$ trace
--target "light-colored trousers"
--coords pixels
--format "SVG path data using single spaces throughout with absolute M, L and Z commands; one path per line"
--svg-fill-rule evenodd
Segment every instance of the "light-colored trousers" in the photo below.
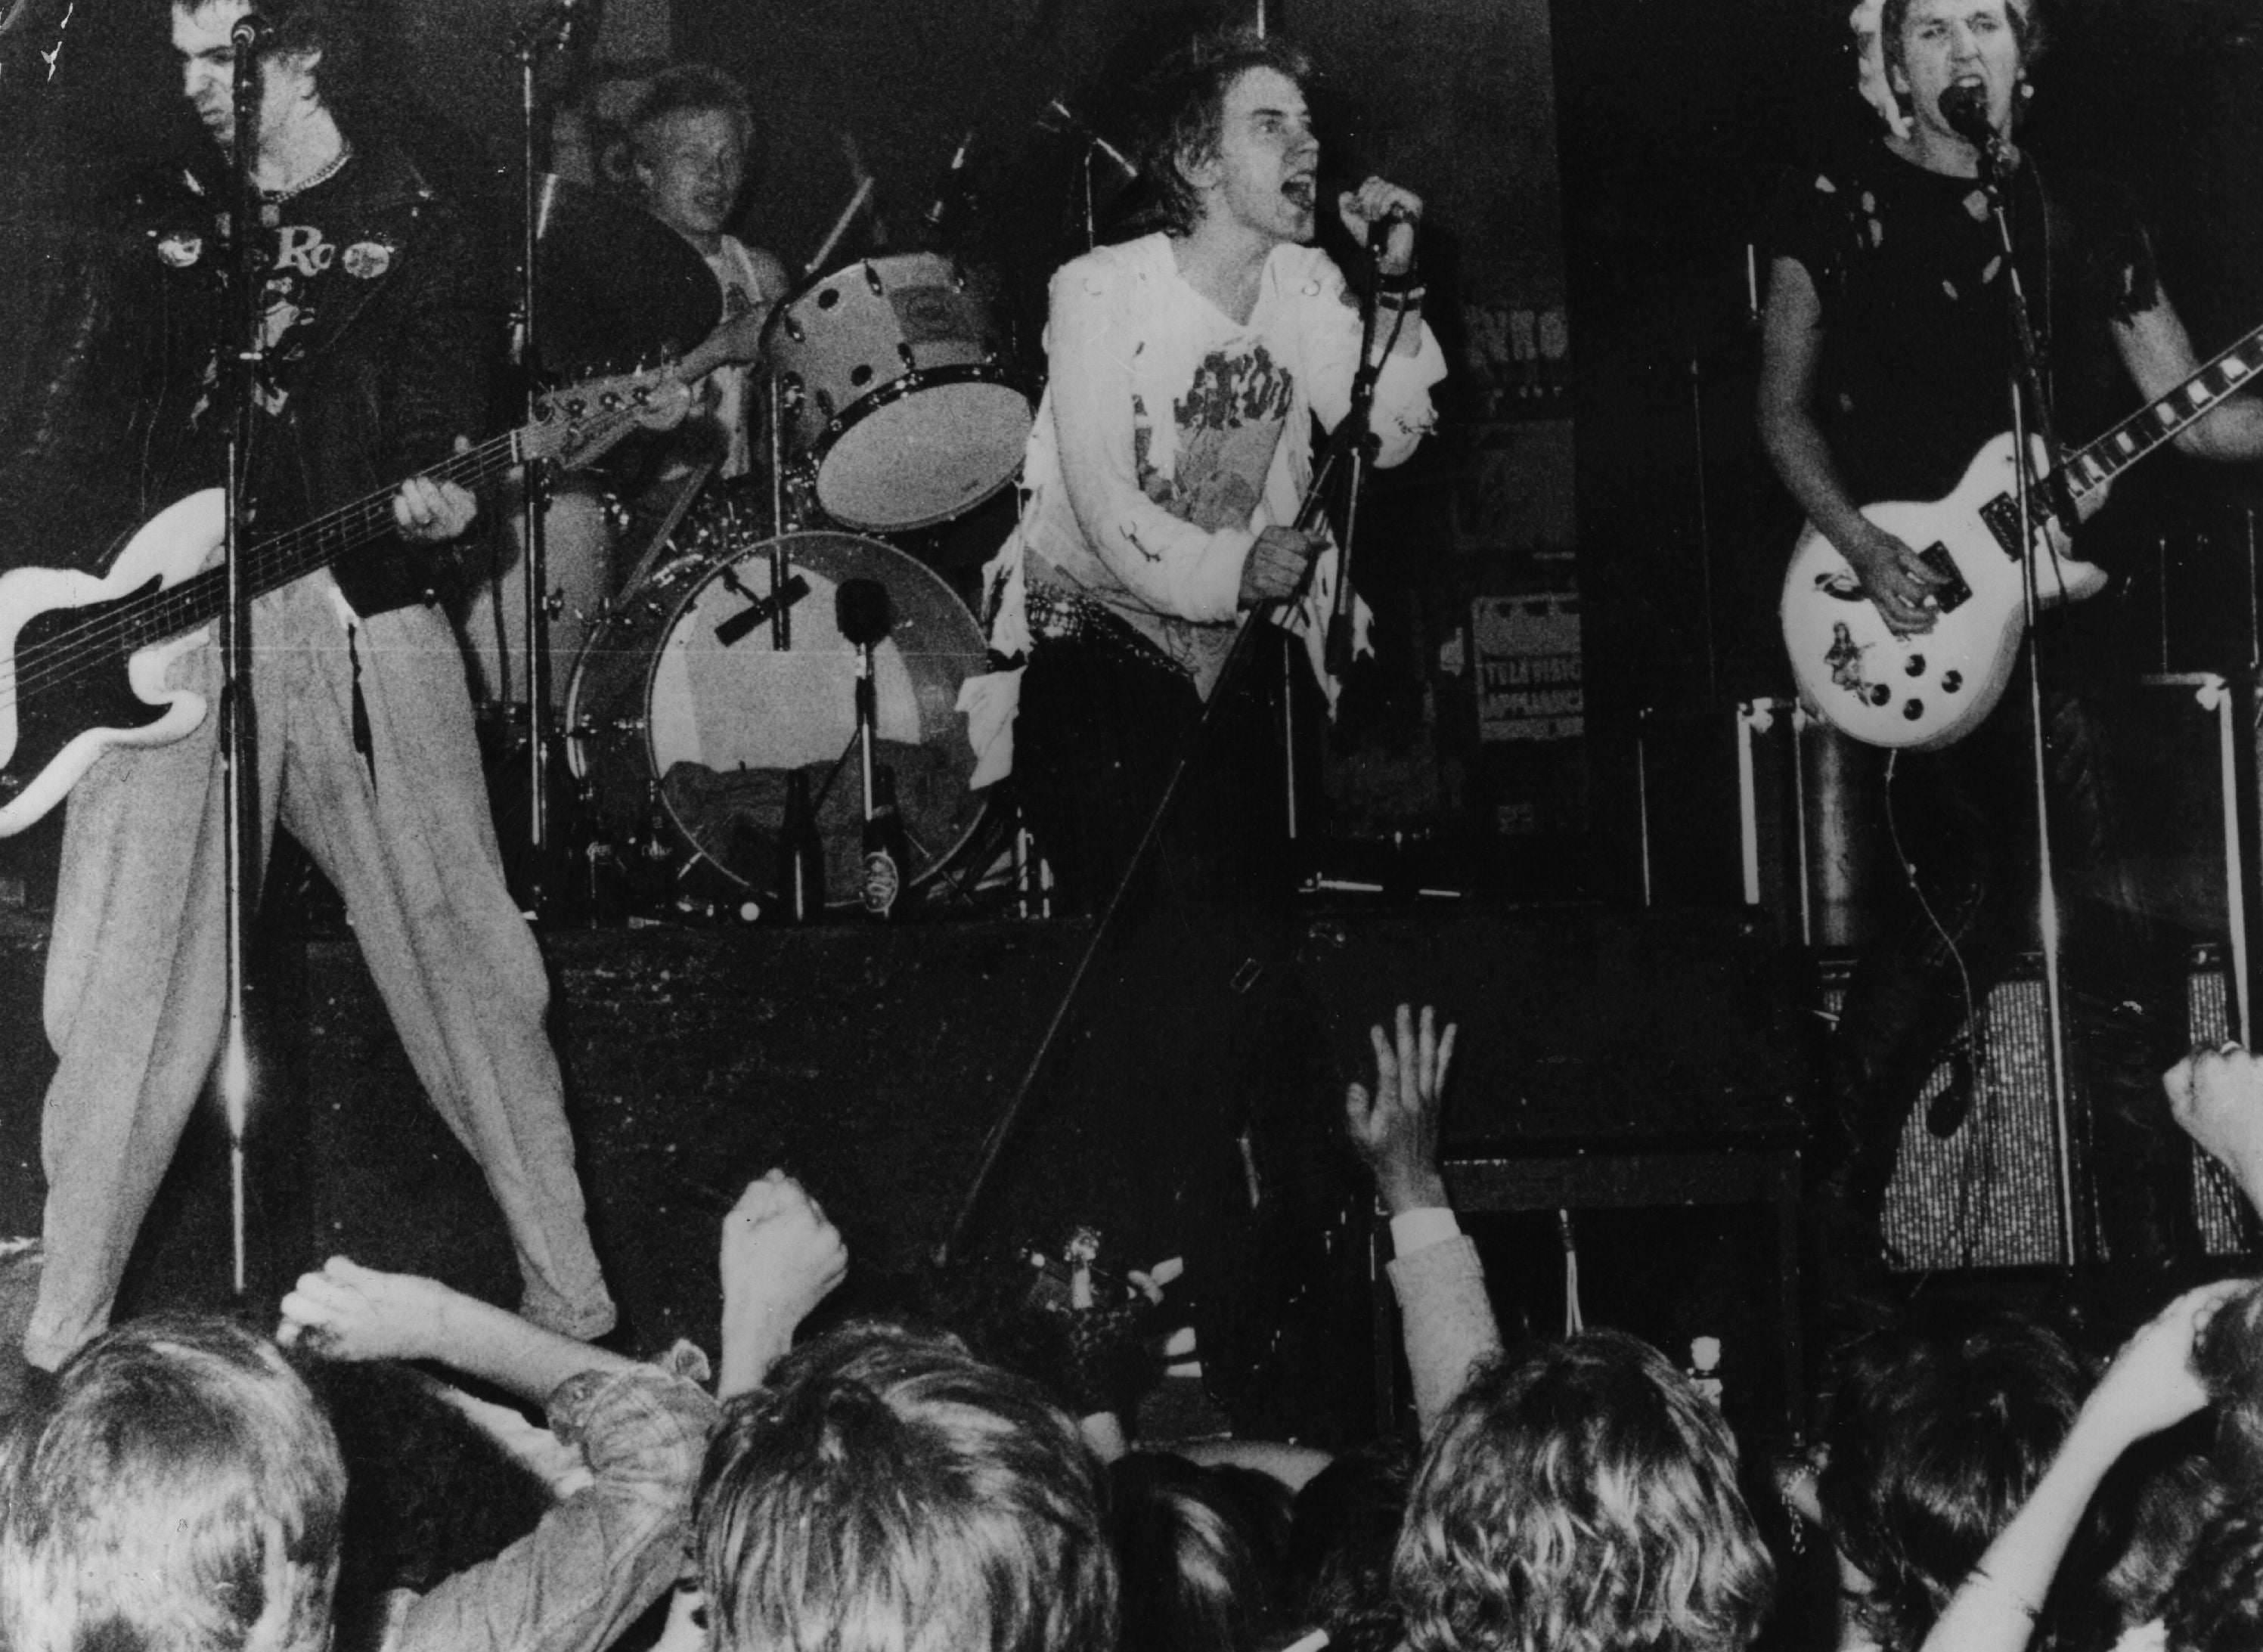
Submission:
M 278 814 L 343 895 L 368 967 L 419 1078 L 449 1127 L 480 1165 L 511 1232 L 525 1288 L 520 1310 L 539 1323 L 581 1338 L 602 1334 L 616 1317 L 589 1236 L 556 1060 L 543 1026 L 549 992 L 541 957 L 502 878 L 459 646 L 438 610 L 417 606 L 351 623 L 326 572 L 258 599 L 251 629 L 262 857 Z M 218 650 L 203 646 L 174 664 L 171 682 L 199 689 L 213 709 L 192 735 L 166 747 L 105 754 L 70 795 L 43 1007 L 59 1064 L 43 1113 L 45 1267 L 24 1352 L 50 1367 L 106 1326 L 132 1244 L 218 1053 L 226 1014 L 223 794 L 217 731 Z M 370 725 L 374 767 L 353 745 L 351 711 L 357 669 Z

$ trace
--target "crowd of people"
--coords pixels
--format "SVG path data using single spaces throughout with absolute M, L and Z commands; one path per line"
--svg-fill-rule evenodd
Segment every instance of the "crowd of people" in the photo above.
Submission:
M 1169 1316 L 1124 1315 L 1109 1300 L 1029 1306 L 1050 1332 L 844 1316 L 808 1323 L 848 1273 L 847 1250 L 812 1193 L 777 1170 L 749 1185 L 721 1227 L 722 1340 L 713 1360 L 685 1343 L 651 1363 L 571 1338 L 434 1282 L 333 1260 L 288 1293 L 272 1335 L 231 1319 L 157 1314 L 105 1331 L 33 1389 L 0 1434 L 0 1642 L 23 1652 L 133 1648 L 996 1648 L 1023 1652 L 1163 1648 L 1235 1652 L 1717 1649 L 1770 1643 L 1780 1571 L 1747 1495 L 1756 1481 L 1716 1402 L 1653 1347 L 1616 1329 L 1505 1345 L 1478 1251 L 1447 1201 L 1436 1144 L 1455 1029 L 1405 1006 L 1374 1035 L 1376 1078 L 1346 1094 L 1345 1125 L 1389 1218 L 1413 1413 L 1403 1427 L 1336 1454 L 1240 1439 L 1137 1440 L 1103 1372 L 1111 1334 L 1151 1335 Z M 1775 1476 L 1787 1504 L 1820 1531 L 1840 1576 L 1836 1646 L 2017 1652 L 2026 1645 L 2207 1652 L 2263 1644 L 2263 1288 L 2232 1278 L 2177 1295 L 2096 1374 L 2064 1337 L 2035 1317 L 1914 1311 L 1845 1352 L 1817 1447 Z M 2177 1120 L 2253 1194 L 2263 1192 L 2263 1064 L 2233 1048 L 2184 1062 L 2165 1080 Z M 541 1408 L 542 1425 L 471 1389 Z

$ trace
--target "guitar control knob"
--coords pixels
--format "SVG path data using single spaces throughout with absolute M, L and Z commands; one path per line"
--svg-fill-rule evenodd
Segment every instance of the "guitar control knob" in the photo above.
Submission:
M 1891 690 L 1885 684 L 1879 683 L 1871 685 L 1869 690 L 1869 698 L 1871 704 L 1877 707 L 1883 707 L 1891 700 Z
M 1903 713 L 1906 720 L 1913 722 L 1920 719 L 1924 712 L 1922 701 L 1915 697 L 1912 697 L 1904 703 Z
M 1953 694 L 1958 692 L 1962 686 L 1962 673 L 1953 669 L 1943 673 L 1939 685 L 1944 692 Z
M 1926 659 L 1920 654 L 1913 654 L 1907 659 L 1905 667 L 1905 675 L 1913 677 L 1918 677 L 1924 675 L 1926 668 Z

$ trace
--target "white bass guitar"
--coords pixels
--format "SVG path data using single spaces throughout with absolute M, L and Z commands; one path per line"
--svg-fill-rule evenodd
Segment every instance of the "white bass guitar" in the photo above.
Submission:
M 213 487 L 177 501 L 136 530 L 102 577 L 74 570 L 27 566 L 0 574 L 0 838 L 21 831 L 46 815 L 102 754 L 115 747 L 152 747 L 182 738 L 201 723 L 206 706 L 201 695 L 165 686 L 174 660 L 205 640 L 226 599 L 221 569 L 206 566 L 221 543 L 225 528 L 223 491 Z M 569 468 L 589 462 L 637 428 L 663 429 L 681 420 L 690 399 L 680 379 L 662 370 L 591 380 L 546 397 L 529 424 L 451 457 L 424 473 L 470 487 L 529 460 L 547 459 Z M 392 501 L 398 487 L 380 491 L 246 546 L 244 578 L 254 596 L 281 588 L 394 530 Z

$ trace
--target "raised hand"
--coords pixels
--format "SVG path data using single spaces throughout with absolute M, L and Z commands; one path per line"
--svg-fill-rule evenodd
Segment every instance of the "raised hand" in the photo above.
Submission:
M 2163 1078 L 2173 1118 L 2201 1147 L 2225 1165 L 2253 1198 L 2263 1172 L 2263 1062 L 2235 1043 L 2218 1050 L 2196 1053 L 2176 1064 Z
M 1357 1081 L 1348 1086 L 1345 1106 L 1347 1129 L 1356 1150 L 1376 1179 L 1378 1194 L 1391 1215 L 1450 1202 L 1436 1163 L 1442 1097 L 1457 1030 L 1452 1022 L 1438 1032 L 1432 1006 L 1424 1006 L 1418 1021 L 1408 1004 L 1397 1006 L 1394 1040 L 1379 1025 L 1370 1029 L 1377 1060 L 1377 1081 L 1372 1093 Z
M 371 1270 L 343 1257 L 333 1257 L 319 1271 L 306 1273 L 283 1299 L 277 1341 L 287 1346 L 300 1343 L 330 1357 L 351 1360 L 431 1358 L 440 1353 L 445 1339 L 444 1317 L 454 1292 L 428 1278 Z
M 2125 1343 L 2085 1403 L 2083 1414 L 2122 1446 L 2165 1429 L 2195 1413 L 2209 1403 L 2209 1394 L 2191 1366 L 2194 1345 L 2212 1317 L 2225 1302 L 2255 1287 L 2252 1280 L 2234 1279 L 2210 1283 L 2180 1295 Z
M 815 1200 L 782 1169 L 775 1169 L 749 1184 L 723 1223 L 719 1264 L 724 1302 L 724 1348 L 718 1392 L 727 1396 L 759 1382 L 768 1366 L 789 1348 L 795 1328 L 845 1277 L 849 1261 L 846 1245 Z

